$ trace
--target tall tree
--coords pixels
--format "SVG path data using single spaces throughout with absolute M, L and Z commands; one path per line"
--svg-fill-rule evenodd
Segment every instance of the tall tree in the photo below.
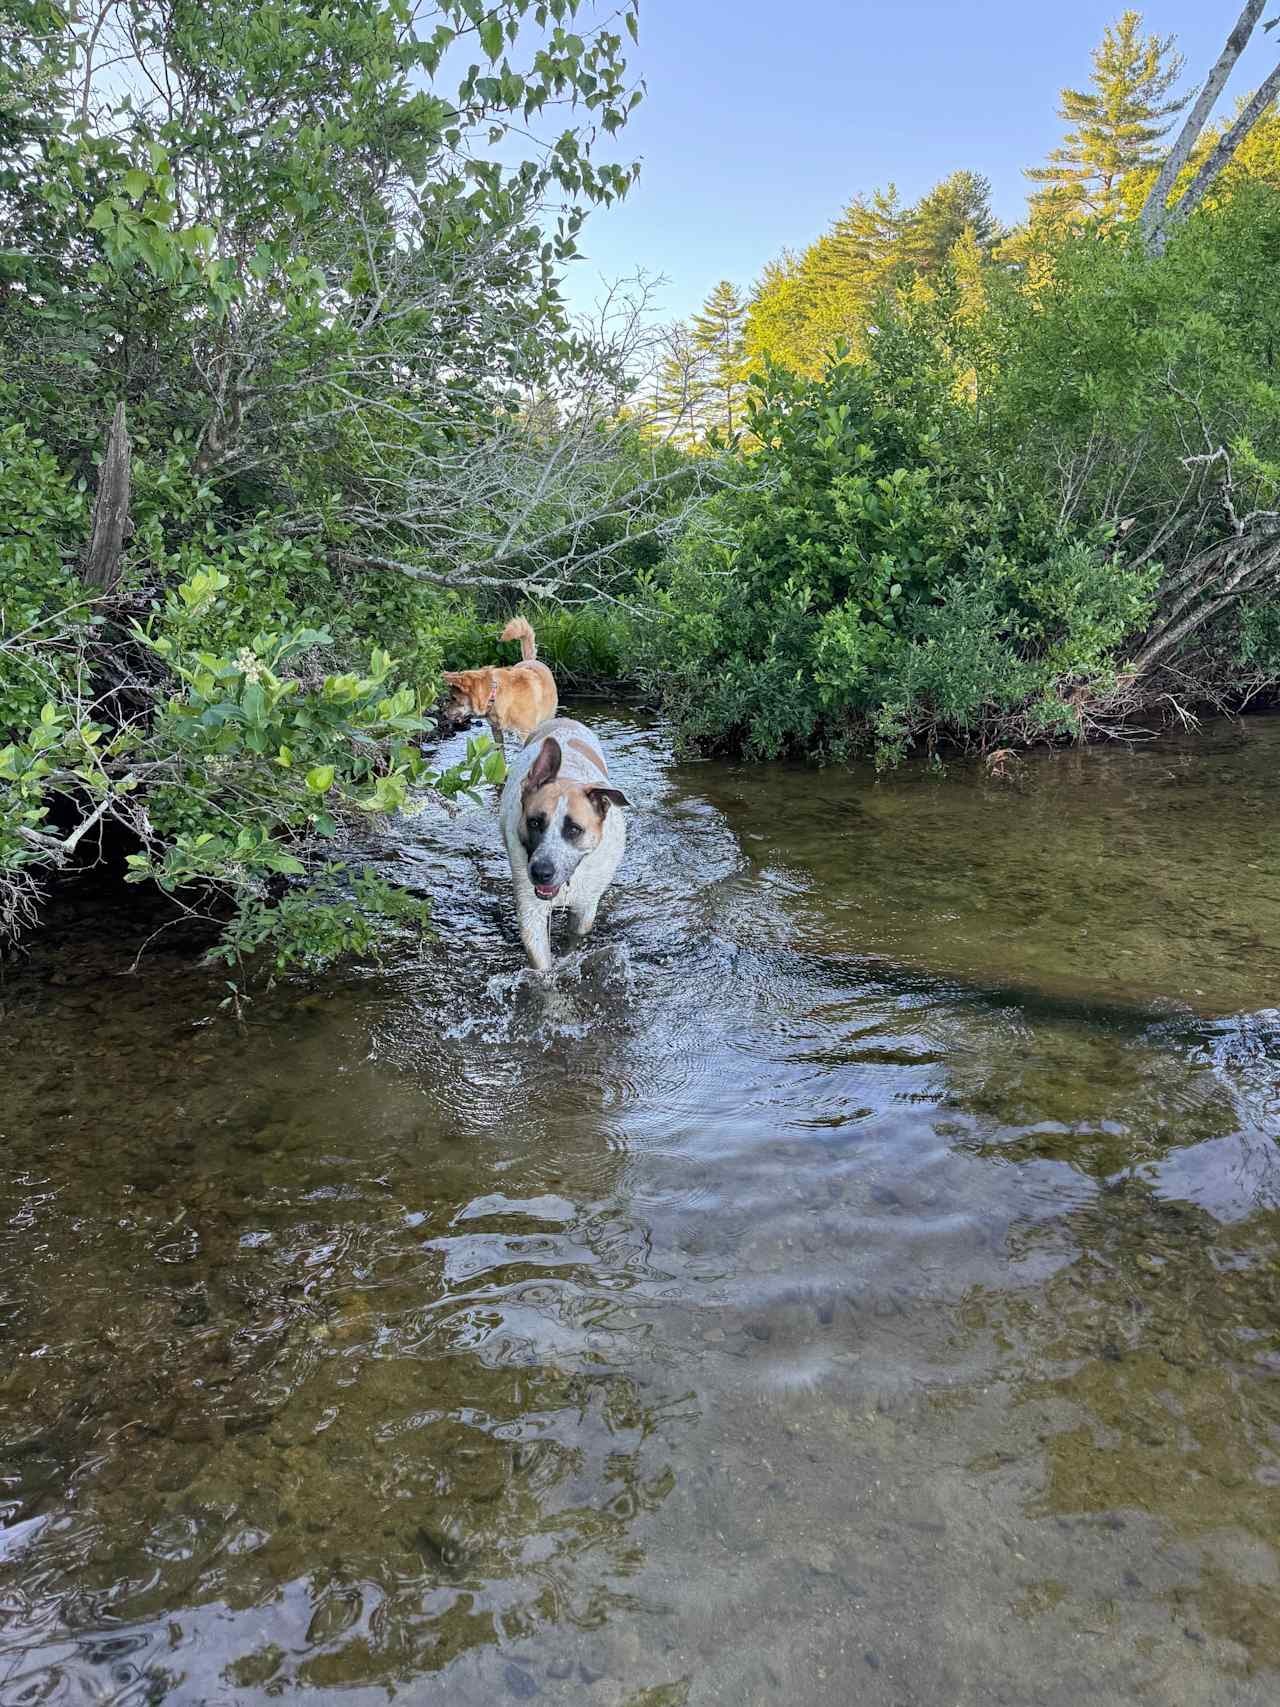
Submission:
M 988 252 L 999 237 L 999 226 L 990 207 L 991 184 L 984 175 L 961 169 L 938 183 L 911 209 L 904 234 L 906 256 L 917 270 L 931 272 L 943 266 L 954 247 L 967 232 L 980 251 Z
M 990 208 L 990 185 L 982 175 L 962 170 L 939 182 L 914 205 L 903 204 L 894 185 L 853 199 L 832 226 L 799 256 L 789 255 L 765 269 L 753 292 L 747 314 L 746 345 L 749 362 L 758 365 L 765 356 L 795 372 L 818 377 L 832 348 L 842 343 L 856 356 L 865 355 L 867 334 L 878 300 L 910 285 L 913 278 L 938 271 L 966 232 L 984 258 L 1001 234 Z
M 1170 98 L 1185 63 L 1174 48 L 1174 38 L 1142 33 L 1142 14 L 1127 9 L 1115 24 L 1108 27 L 1098 48 L 1094 50 L 1091 87 L 1085 90 L 1063 88 L 1059 115 L 1072 127 L 1044 166 L 1027 169 L 1028 178 L 1047 187 L 1057 203 L 1068 203 L 1081 213 L 1106 220 L 1120 213 L 1120 186 L 1125 175 L 1152 164 L 1159 156 L 1157 145 L 1170 129 L 1172 119 L 1186 104 L 1186 97 Z
M 706 351 L 700 347 L 687 323 L 677 322 L 666 331 L 655 377 L 648 413 L 651 424 L 663 438 L 687 447 L 695 444 L 703 434 L 708 388 Z
M 745 336 L 747 362 L 754 369 L 761 367 L 766 358 L 797 372 L 808 372 L 809 341 L 805 281 L 800 257 L 787 250 L 777 259 L 767 263 L 753 287 L 747 310 Z
M 902 241 L 910 226 L 913 211 L 902 206 L 896 186 L 891 183 L 885 190 L 876 189 L 870 197 L 856 196 L 835 223 L 825 242 L 825 251 L 815 258 L 820 273 L 835 273 L 844 281 L 857 281 L 866 297 L 874 296 L 888 282 L 895 268 L 904 258 Z
M 745 398 L 746 343 L 744 332 L 748 305 L 734 284 L 723 278 L 707 296 L 700 312 L 693 317 L 691 333 L 694 347 L 703 356 L 702 379 L 704 386 L 704 420 L 706 427 L 722 428 L 730 438 L 740 424 Z

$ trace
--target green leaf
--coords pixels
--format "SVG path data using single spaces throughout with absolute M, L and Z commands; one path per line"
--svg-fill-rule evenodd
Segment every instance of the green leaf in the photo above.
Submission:
M 503 50 L 504 42 L 504 35 L 501 18 L 494 13 L 481 20 L 478 26 L 479 39 L 485 52 L 491 61 L 496 61 Z
M 151 188 L 152 180 L 151 174 L 137 169 L 133 169 L 125 173 L 123 182 L 127 194 L 134 200 L 140 199 Z
M 331 765 L 323 765 L 314 767 L 308 772 L 305 780 L 307 788 L 318 795 L 326 794 L 333 785 L 335 774 L 335 768 Z

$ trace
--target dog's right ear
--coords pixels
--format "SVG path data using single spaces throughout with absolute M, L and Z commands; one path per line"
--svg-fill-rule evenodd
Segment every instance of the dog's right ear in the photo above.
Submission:
M 527 793 L 535 790 L 554 780 L 559 772 L 562 760 L 562 751 L 558 741 L 553 737 L 546 737 L 524 781 L 523 791 Z
M 442 674 L 444 681 L 451 686 L 457 686 L 463 684 L 465 677 L 465 673 L 461 672 L 455 672 L 443 671 Z

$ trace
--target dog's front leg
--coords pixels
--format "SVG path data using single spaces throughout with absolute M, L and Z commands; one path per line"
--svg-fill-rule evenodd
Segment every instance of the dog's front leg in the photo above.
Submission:
M 525 850 L 520 842 L 515 823 L 515 808 L 505 788 L 503 798 L 509 808 L 509 814 L 504 814 L 502 824 L 503 836 L 511 867 L 518 928 L 530 965 L 541 974 L 550 971 L 552 964 L 550 934 L 551 907 L 537 898 L 528 874 Z
M 599 897 L 595 896 L 589 902 L 571 913 L 571 927 L 574 935 L 579 938 L 587 937 L 595 922 Z
M 550 972 L 552 965 L 550 938 L 550 909 L 535 905 L 527 909 L 521 908 L 519 916 L 521 939 L 532 968 L 541 973 Z
M 550 971 L 552 964 L 550 941 L 550 906 L 539 901 L 528 878 L 516 870 L 513 858 L 513 867 L 517 920 L 521 939 L 531 966 L 540 973 Z

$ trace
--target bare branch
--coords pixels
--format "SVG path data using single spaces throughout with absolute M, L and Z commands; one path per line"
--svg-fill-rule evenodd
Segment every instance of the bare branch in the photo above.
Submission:
M 1264 9 L 1266 0 L 1246 0 L 1244 7 L 1158 175 L 1140 214 L 1140 226 L 1148 251 L 1157 255 L 1163 251 L 1168 229 L 1192 210 L 1276 93 L 1275 87 L 1258 106 L 1259 91 L 1241 116 L 1213 150 L 1187 193 L 1172 210 L 1167 204 L 1178 177 L 1190 159 L 1212 111 L 1236 63 L 1250 39 Z M 1274 81 L 1268 78 L 1264 90 Z

